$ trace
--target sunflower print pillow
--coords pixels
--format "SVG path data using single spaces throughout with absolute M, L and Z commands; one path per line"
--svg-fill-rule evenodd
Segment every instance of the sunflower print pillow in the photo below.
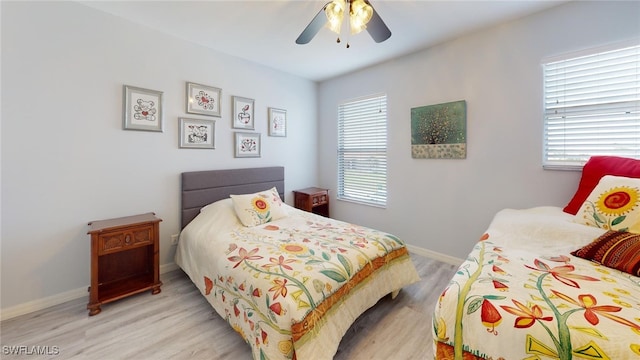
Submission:
M 612 230 L 636 233 L 640 233 L 640 179 L 607 175 L 602 177 L 597 185 L 582 205 L 577 213 L 574 221 L 583 224 L 608 230 Z
M 231 195 L 232 200 L 236 214 L 244 226 L 251 227 L 267 223 L 287 216 L 288 214 L 285 208 L 276 188 L 275 187 L 269 190 L 251 194 Z

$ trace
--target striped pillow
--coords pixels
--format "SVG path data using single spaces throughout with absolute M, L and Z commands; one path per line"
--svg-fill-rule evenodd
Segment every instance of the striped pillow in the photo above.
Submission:
M 616 269 L 636 276 L 640 276 L 640 234 L 629 233 L 610 230 L 605 233 L 589 244 L 571 253 L 573 255 L 585 259 L 590 260 L 608 267 Z

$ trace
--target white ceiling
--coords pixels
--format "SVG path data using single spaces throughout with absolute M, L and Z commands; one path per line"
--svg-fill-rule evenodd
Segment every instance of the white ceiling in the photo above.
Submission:
M 84 4 L 177 37 L 198 43 L 209 48 L 316 81 L 320 81 L 391 59 L 398 56 L 411 53 L 484 27 L 521 17 L 563 3 L 568 0 L 552 1 L 534 0 L 484 1 L 437 1 L 369 0 L 392 33 L 391 38 L 381 43 L 375 43 L 366 31 L 349 38 L 350 47 L 346 49 L 344 40 L 341 44 L 336 43 L 336 35 L 326 28 L 322 29 L 309 44 L 297 45 L 295 40 L 306 26 L 329 0 L 296 0 L 230 1 L 210 0 L 206 1 L 79 1 Z

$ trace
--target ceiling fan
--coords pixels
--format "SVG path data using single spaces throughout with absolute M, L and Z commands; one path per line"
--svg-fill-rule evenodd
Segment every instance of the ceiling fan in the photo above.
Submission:
M 356 34 L 366 29 L 376 43 L 382 42 L 386 40 L 391 36 L 391 32 L 384 22 L 372 6 L 368 0 L 333 0 L 324 5 L 323 7 L 302 32 L 296 40 L 297 44 L 308 44 L 318 32 L 323 27 L 327 24 L 330 30 L 338 34 L 337 42 L 340 43 L 340 33 L 345 13 L 349 15 L 347 23 L 351 34 Z M 347 43 L 347 49 L 350 45 Z

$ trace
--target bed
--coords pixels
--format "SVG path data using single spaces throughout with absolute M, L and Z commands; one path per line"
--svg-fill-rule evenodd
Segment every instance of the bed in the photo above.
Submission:
M 404 243 L 393 235 L 372 229 L 339 221 L 296 209 L 284 203 L 284 167 L 259 168 L 187 172 L 182 174 L 182 229 L 175 259 L 214 309 L 250 345 L 254 359 L 332 359 L 341 339 L 356 318 L 388 293 L 394 296 L 401 288 L 419 280 Z
M 487 229 L 441 294 L 433 314 L 434 355 L 438 359 L 640 359 L 640 230 L 640 173 L 613 175 L 618 172 L 599 168 L 595 176 L 593 164 L 603 161 L 600 165 L 619 160 L 598 158 L 585 166 L 578 192 L 567 207 L 539 207 L 521 210 L 505 209 L 497 213 Z M 633 164 L 640 170 L 640 161 Z

